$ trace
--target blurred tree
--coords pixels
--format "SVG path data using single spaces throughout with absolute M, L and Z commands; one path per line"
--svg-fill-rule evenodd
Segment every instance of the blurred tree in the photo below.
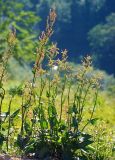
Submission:
M 6 39 L 8 32 L 14 28 L 16 29 L 17 40 L 17 44 L 15 48 L 15 50 L 14 57 L 18 59 L 18 60 L 23 59 L 27 59 L 25 60 L 32 58 L 32 51 L 35 45 L 35 40 L 38 34 L 36 30 L 36 27 L 40 19 L 32 9 L 33 6 L 30 0 L 24 0 L 22 1 L 18 0 L 12 1 L 14 0 L 0 0 L 0 57 L 2 57 L 2 55 L 6 46 Z
M 98 24 L 102 23 L 104 24 L 105 22 L 105 18 L 113 12 L 115 12 L 115 0 L 39 0 L 39 3 L 36 2 L 37 7 L 37 11 L 43 19 L 46 17 L 48 11 L 51 6 L 55 6 L 57 11 L 58 16 L 57 20 L 56 35 L 54 40 L 57 40 L 59 48 L 66 48 L 68 49 L 70 54 L 69 59 L 76 62 L 76 58 L 83 56 L 88 53 L 88 54 L 92 52 L 96 54 L 95 57 L 98 53 L 97 57 L 101 68 L 104 69 L 110 73 L 111 73 L 115 72 L 114 69 L 114 58 L 112 61 L 112 57 L 114 57 L 114 50 L 113 46 L 112 48 L 113 42 L 111 44 L 109 40 L 108 40 L 105 42 L 103 42 L 102 53 L 101 55 L 100 50 L 100 46 L 95 44 L 95 39 L 94 42 L 95 47 L 92 47 L 89 43 L 88 38 L 87 40 L 88 32 Z M 107 27 L 107 31 L 105 28 L 105 33 L 103 33 L 103 39 L 106 35 L 108 30 L 108 39 L 109 39 L 110 36 L 111 41 L 113 31 L 111 26 L 107 20 L 106 25 L 100 25 L 94 29 L 99 31 L 95 32 L 92 31 L 92 38 L 93 36 L 91 43 L 93 39 L 97 35 L 97 42 L 103 41 L 105 41 L 101 39 L 99 41 L 98 39 L 102 37 L 100 36 L 104 27 Z M 105 63 L 110 60 L 111 58 L 111 62 L 107 66 Z M 104 51 L 106 54 L 107 58 L 105 58 L 107 60 L 102 59 L 104 58 Z M 107 46 L 105 46 L 105 43 L 107 43 Z M 103 58 L 99 58 L 99 57 L 103 57 Z M 98 52 L 96 51 L 99 50 Z
M 39 2 L 33 2 L 35 1 L 31 2 L 36 5 L 37 5 L 38 11 L 38 13 L 44 12 L 44 13 L 48 12 L 49 9 L 53 7 L 54 8 L 56 8 L 56 11 L 58 15 L 58 21 L 62 21 L 66 22 L 70 21 L 71 17 L 71 7 L 72 1 L 70 0 L 39 0 Z
M 20 41 L 15 49 L 16 49 L 16 53 L 15 57 L 29 59 L 31 58 L 33 48 L 35 48 L 35 39 L 38 34 L 36 33 L 38 29 L 44 30 L 44 23 L 50 8 L 55 7 L 58 15 L 57 18 L 55 33 L 55 37 L 53 37 L 53 40 L 58 42 L 58 48 L 67 48 L 70 54 L 69 59 L 76 62 L 76 58 L 83 56 L 88 53 L 90 53 L 93 49 L 93 53 L 97 54 L 97 48 L 94 52 L 94 48 L 90 47 L 87 37 L 88 32 L 98 24 L 105 22 L 105 17 L 112 13 L 110 12 L 115 12 L 115 0 L 20 0 L 0 0 L 0 54 L 2 55 L 4 44 L 5 39 L 2 37 L 6 37 L 7 32 L 9 28 L 15 27 L 17 31 L 17 36 Z M 38 25 L 38 21 L 40 20 L 39 16 L 44 20 Z M 106 47 L 106 54 L 109 55 L 108 51 Z M 102 61 L 99 61 L 100 65 L 101 65 Z
M 39 0 L 39 2 L 38 4 L 36 3 L 38 9 L 37 10 L 38 14 L 44 19 L 44 15 L 46 17 L 48 11 L 52 6 L 56 8 L 57 14 L 58 14 L 57 19 L 56 35 L 54 40 L 56 39 L 60 48 L 67 48 L 71 53 L 70 60 L 75 60 L 76 57 L 83 55 L 86 53 L 88 53 L 90 50 L 87 39 L 87 34 L 91 28 L 101 21 L 100 16 L 98 16 L 98 14 L 103 7 L 105 3 L 106 0 L 94 0 L 96 1 L 89 0 L 59 0 Z M 44 25 L 43 23 L 42 26 Z
M 104 69 L 110 73 L 114 73 L 115 76 L 115 13 L 112 13 L 111 15 L 106 18 L 106 22 L 104 24 L 100 24 L 94 27 L 89 33 L 89 37 L 90 45 L 92 49 L 93 54 L 95 55 L 97 60 L 96 63 L 98 63 L 101 69 Z
M 43 9 L 45 13 L 46 10 L 47 13 L 47 9 L 46 8 L 48 8 L 48 9 L 52 7 L 55 7 L 58 15 L 58 21 L 65 22 L 71 22 L 72 15 L 71 12 L 72 14 L 71 6 L 73 5 L 77 6 L 76 11 L 77 14 L 77 8 L 82 9 L 81 12 L 86 8 L 86 9 L 90 9 L 90 11 L 94 12 L 98 12 L 104 5 L 106 1 L 107 0 L 100 0 L 102 1 L 98 0 L 93 1 L 91 0 L 37 0 L 33 1 L 31 0 L 31 2 L 35 5 L 37 5 L 39 14 Z M 45 5 L 46 9 L 45 11 L 44 9 L 44 5 Z

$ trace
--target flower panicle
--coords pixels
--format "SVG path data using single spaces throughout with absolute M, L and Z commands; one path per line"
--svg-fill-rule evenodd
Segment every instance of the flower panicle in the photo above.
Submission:
M 48 51 L 51 58 L 52 58 L 58 55 L 59 53 L 59 48 L 57 47 L 57 43 L 53 44 L 55 43 L 52 43 Z
M 40 42 L 46 44 L 53 33 L 53 28 L 56 18 L 56 13 L 54 9 L 51 9 L 48 17 L 47 18 L 46 30 L 42 32 L 40 37 L 39 38 Z
M 9 32 L 7 40 L 9 46 L 14 46 L 16 42 L 16 29 L 15 28 Z
M 67 49 L 65 49 L 61 52 L 62 54 L 62 61 L 65 62 L 66 62 L 66 61 L 68 57 L 67 55 L 68 53 Z
M 84 57 L 83 62 L 82 60 L 82 65 L 85 66 L 83 67 L 87 69 L 88 68 L 92 65 L 92 60 L 91 56 L 86 55 L 88 56 Z
M 39 46 L 36 50 L 36 54 L 37 56 L 35 62 L 34 69 L 33 67 L 33 72 L 35 75 L 37 71 L 38 72 L 41 67 L 40 66 L 43 60 L 44 60 L 45 54 L 46 53 L 45 46 L 48 42 L 49 39 L 53 33 L 53 26 L 55 22 L 56 16 L 55 10 L 53 9 L 51 9 L 48 17 L 47 18 L 46 30 L 42 32 L 40 36 L 39 37 Z M 57 53 L 56 45 L 52 45 L 51 52 L 54 54 L 55 51 Z

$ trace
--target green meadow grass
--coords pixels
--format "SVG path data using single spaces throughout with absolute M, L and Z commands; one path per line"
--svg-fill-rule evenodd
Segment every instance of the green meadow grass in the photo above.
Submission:
M 115 96 L 113 95 L 114 96 L 109 95 L 107 91 L 100 91 L 99 94 L 97 104 L 94 115 L 94 117 L 99 118 L 101 120 L 105 121 L 110 127 L 114 128 L 115 122 Z M 19 96 L 15 96 L 13 100 L 12 105 L 11 112 L 13 112 L 19 108 L 21 108 L 21 98 Z M 6 83 L 5 84 L 6 92 L 8 93 L 9 88 L 13 88 L 13 87 L 21 85 L 19 81 L 11 80 Z M 2 110 L 3 112 L 7 112 L 8 108 L 8 105 L 10 100 L 10 96 L 7 94 L 6 94 L 3 102 L 3 106 Z M 89 97 L 89 104 L 87 104 L 87 108 L 86 110 L 85 117 L 86 119 L 90 116 L 89 115 L 91 109 L 91 105 L 92 97 Z M 57 109 L 60 113 L 60 95 L 57 96 L 56 105 Z M 66 113 L 68 108 L 67 109 L 66 101 L 63 107 L 63 119 L 66 119 L 65 114 Z M 72 102 L 73 98 L 73 93 L 71 93 L 70 99 Z M 46 95 L 45 90 L 44 92 L 43 99 L 44 99 Z M 67 97 L 67 93 L 65 91 L 65 97 Z M 39 87 L 39 83 L 38 81 L 38 85 Z

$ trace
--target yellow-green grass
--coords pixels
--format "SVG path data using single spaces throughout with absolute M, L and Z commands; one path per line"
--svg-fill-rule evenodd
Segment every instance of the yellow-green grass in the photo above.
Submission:
M 99 118 L 100 120 L 104 120 L 109 126 L 113 128 L 115 123 L 115 97 L 113 96 L 109 96 L 107 92 L 101 92 L 100 90 L 99 94 L 97 104 L 94 115 L 94 118 Z M 84 120 L 85 120 L 89 119 L 91 112 L 93 106 L 91 105 L 92 103 L 92 95 L 91 93 L 87 99 L 87 101 L 86 106 L 84 110 Z M 13 112 L 20 108 L 21 108 L 21 97 L 15 96 L 12 102 L 11 112 Z M 10 100 L 10 96 L 7 94 L 6 95 L 3 101 L 2 113 L 3 112 L 7 112 L 8 110 L 8 105 Z M 68 109 L 67 98 L 67 88 L 65 91 L 65 104 L 63 106 L 63 119 L 65 119 L 67 118 L 66 113 Z M 15 86 L 19 85 L 19 82 L 17 81 L 9 81 L 6 85 L 5 83 L 6 93 L 7 93 L 8 93 L 8 89 Z M 60 95 L 58 95 L 56 101 L 56 107 L 59 114 L 60 112 Z M 73 97 L 74 91 L 71 91 L 70 98 L 70 105 L 73 100 Z M 43 98 L 42 96 L 43 100 L 47 101 L 46 92 L 45 94 L 46 89 L 44 92 Z M 39 93 L 39 86 L 37 90 Z

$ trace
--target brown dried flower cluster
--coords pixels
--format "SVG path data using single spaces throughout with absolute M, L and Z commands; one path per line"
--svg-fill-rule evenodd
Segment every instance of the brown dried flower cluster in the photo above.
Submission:
M 46 30 L 42 32 L 41 36 L 39 38 L 39 46 L 36 50 L 37 57 L 36 58 L 35 64 L 33 70 L 33 72 L 36 76 L 37 71 L 38 73 L 40 69 L 40 75 L 42 70 L 43 72 L 42 67 L 42 63 L 44 59 L 46 53 L 45 46 L 48 42 L 48 41 L 51 36 L 53 32 L 53 29 L 52 29 L 55 22 L 56 16 L 55 10 L 51 9 L 48 17 L 47 20 Z M 56 46 L 54 45 L 52 45 L 51 52 L 50 52 L 51 54 L 55 52 L 56 50 Z
M 86 58 L 85 56 L 82 62 L 82 65 L 87 69 L 91 66 L 92 62 L 92 60 L 90 56 L 86 56 Z
M 16 42 L 16 29 L 15 29 L 9 33 L 8 36 L 7 41 L 9 46 L 14 46 Z

